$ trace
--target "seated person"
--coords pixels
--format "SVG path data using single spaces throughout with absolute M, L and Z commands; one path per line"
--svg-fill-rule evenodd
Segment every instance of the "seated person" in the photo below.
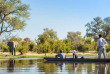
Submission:
M 79 58 L 78 57 L 75 50 L 72 51 L 73 55 L 73 58 L 75 59 Z
M 64 55 L 62 50 L 59 51 L 61 52 L 54 57 L 57 58 L 63 58 L 61 59 L 65 58 L 65 55 Z

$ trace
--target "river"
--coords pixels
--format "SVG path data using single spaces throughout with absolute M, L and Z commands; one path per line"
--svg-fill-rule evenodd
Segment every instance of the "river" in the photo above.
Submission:
M 70 62 L 72 63 L 66 62 L 67 63 L 63 62 L 53 62 L 51 63 L 45 62 L 45 60 L 41 58 L 21 58 L 17 59 L 0 59 L 0 74 L 110 74 L 110 63 L 84 63 Z

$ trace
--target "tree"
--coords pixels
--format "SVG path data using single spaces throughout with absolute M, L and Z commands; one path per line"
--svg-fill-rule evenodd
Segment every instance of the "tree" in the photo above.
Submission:
M 32 43 L 29 43 L 29 51 L 32 51 L 30 52 L 35 51 L 35 46 L 36 46 L 34 42 L 30 42 Z
M 67 37 L 69 39 L 71 39 L 71 48 L 73 49 L 77 49 L 78 45 L 83 44 L 84 44 L 84 40 L 81 36 L 81 32 L 68 32 Z
M 24 41 L 28 43 L 32 42 L 31 41 L 30 38 L 24 38 Z
M 110 41 L 110 38 L 107 38 L 109 35 L 110 37 L 109 33 L 110 35 L 110 17 L 107 17 L 102 20 L 100 17 L 93 18 L 93 22 L 92 20 L 91 22 L 86 24 L 85 27 L 87 27 L 86 32 L 86 36 L 89 37 L 93 37 L 94 40 L 97 41 L 98 35 L 101 34 L 102 34 L 103 37 L 109 39 Z
M 96 45 L 95 47 L 96 43 L 97 42 L 93 41 L 94 40 L 90 37 L 87 37 L 85 40 L 84 46 L 87 48 L 87 51 L 96 50 Z
M 66 50 L 65 50 L 68 54 L 70 52 L 71 48 L 71 39 L 64 39 L 63 42 L 64 43 L 66 44 Z
M 38 38 L 37 43 L 45 43 L 45 41 L 49 38 L 53 39 L 58 40 L 57 34 L 53 29 L 49 30 L 48 28 L 45 28 L 43 34 L 39 35 L 38 34 Z
M 28 13 L 29 7 L 29 6 L 25 4 L 22 3 L 21 0 L 0 0 L 0 35 L 5 32 L 11 32 L 15 30 L 23 30 L 26 25 L 25 21 L 29 16 L 29 11 Z

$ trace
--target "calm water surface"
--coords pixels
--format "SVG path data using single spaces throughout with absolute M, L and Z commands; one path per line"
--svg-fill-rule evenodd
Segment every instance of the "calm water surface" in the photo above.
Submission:
M 52 62 L 54 63 L 44 62 L 46 61 L 40 58 L 28 58 L 22 59 L 22 58 L 20 59 L 0 59 L 0 74 L 110 74 L 110 63 L 79 63 L 75 62 L 77 63 L 71 62 L 72 63 L 58 62 Z

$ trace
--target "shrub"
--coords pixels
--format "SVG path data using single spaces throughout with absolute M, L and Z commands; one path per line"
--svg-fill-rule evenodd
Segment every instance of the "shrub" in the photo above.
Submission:
M 108 53 L 110 50 L 110 45 L 105 45 L 105 48 Z
M 35 43 L 30 43 L 29 46 L 29 51 L 33 51 L 35 47 Z
M 9 51 L 9 47 L 2 42 L 0 42 L 0 46 L 1 52 L 8 52 Z
M 28 43 L 23 41 L 22 43 L 18 45 L 17 50 L 18 51 L 22 54 L 26 53 L 27 51 L 28 53 L 29 48 Z
M 89 48 L 84 45 L 80 45 L 77 47 L 78 51 L 84 52 L 88 50 L 88 49 Z

